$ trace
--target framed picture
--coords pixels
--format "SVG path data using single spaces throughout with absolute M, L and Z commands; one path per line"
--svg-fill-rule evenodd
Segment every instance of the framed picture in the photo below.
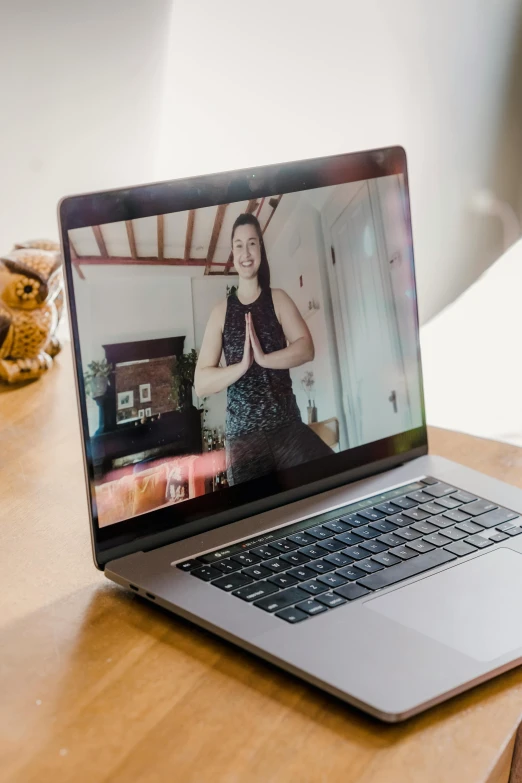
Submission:
M 145 417 L 145 413 L 144 409 L 139 409 L 138 414 L 138 418 L 142 419 L 143 418 Z
M 148 417 L 150 417 L 152 414 L 151 408 L 146 408 L 145 411 L 145 415 Z
M 131 409 L 134 405 L 134 391 L 128 391 L 126 392 L 118 392 L 117 397 L 117 410 Z
M 147 384 L 142 384 L 139 386 L 140 402 L 142 403 L 151 401 L 151 384 L 149 383 Z

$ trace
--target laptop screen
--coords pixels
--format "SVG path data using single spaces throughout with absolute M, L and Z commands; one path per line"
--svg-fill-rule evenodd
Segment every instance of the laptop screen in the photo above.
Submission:
M 68 276 L 93 518 L 101 531 L 116 525 L 118 532 L 145 515 L 150 527 L 158 510 L 170 527 L 291 489 L 312 487 L 317 480 L 340 475 L 348 468 L 382 455 L 377 448 L 364 450 L 371 444 L 394 444 L 385 454 L 407 451 L 425 439 L 418 337 L 417 308 L 405 167 L 395 165 L 349 181 L 297 189 L 281 177 L 265 177 L 266 169 L 252 170 L 247 198 L 227 198 L 196 208 L 180 208 L 180 194 L 170 200 L 164 185 L 132 190 L 133 204 L 122 211 L 122 197 L 104 210 L 103 221 L 84 223 L 95 200 L 108 200 L 104 193 L 73 205 L 73 220 L 61 219 L 69 254 Z M 139 204 L 148 205 L 142 217 Z

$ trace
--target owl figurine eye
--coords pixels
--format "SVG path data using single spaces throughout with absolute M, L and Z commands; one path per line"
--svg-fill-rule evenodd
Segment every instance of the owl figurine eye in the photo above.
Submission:
M 41 283 L 37 279 L 23 275 L 13 275 L 14 279 L 9 282 L 3 293 L 3 300 L 9 306 L 27 310 L 35 309 L 41 305 Z

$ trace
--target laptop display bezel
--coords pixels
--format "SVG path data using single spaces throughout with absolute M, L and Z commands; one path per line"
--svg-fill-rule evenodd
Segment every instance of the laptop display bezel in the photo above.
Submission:
M 283 471 L 208 495 L 165 507 L 100 528 L 95 515 L 93 462 L 90 456 L 90 441 L 73 278 L 74 271 L 68 238 L 70 229 L 131 220 L 151 216 L 294 192 L 402 173 L 405 181 L 408 237 L 413 254 L 406 155 L 401 146 L 266 166 L 69 197 L 59 203 L 59 215 L 75 371 L 94 558 L 98 568 L 119 556 L 170 543 L 237 520 L 386 470 L 427 453 L 427 435 L 420 354 L 418 312 L 416 307 L 416 332 L 422 416 L 422 427 L 335 454 L 325 459 Z

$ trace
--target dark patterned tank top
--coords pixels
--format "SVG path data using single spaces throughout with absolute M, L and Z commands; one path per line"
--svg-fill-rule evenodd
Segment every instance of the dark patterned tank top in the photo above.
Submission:
M 232 438 L 261 430 L 268 431 L 296 422 L 301 422 L 301 417 L 293 391 L 289 370 L 278 370 L 262 368 L 254 361 L 248 371 L 235 383 L 227 388 L 226 436 Z M 287 344 L 282 327 L 277 318 L 270 289 L 263 290 L 255 302 L 244 306 L 235 295 L 228 296 L 223 336 L 223 348 L 227 366 L 240 362 L 243 356 L 245 336 L 245 314 L 251 312 L 255 330 L 264 353 L 271 353 L 285 348 Z

